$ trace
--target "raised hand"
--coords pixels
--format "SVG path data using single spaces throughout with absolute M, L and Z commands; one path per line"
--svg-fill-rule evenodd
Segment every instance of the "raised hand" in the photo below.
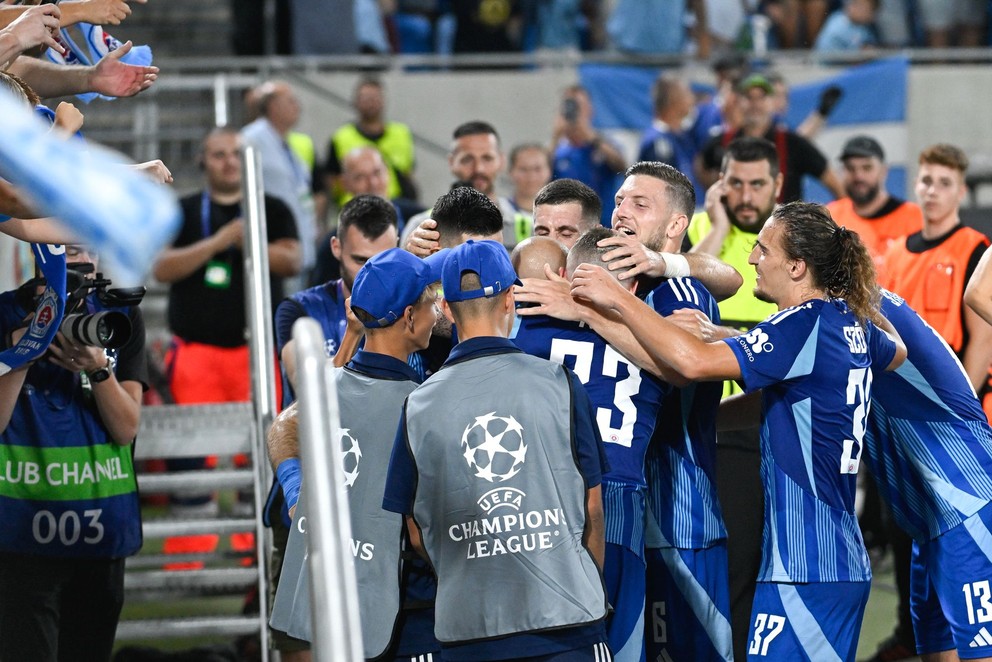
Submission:
M 106 55 L 94 66 L 90 75 L 89 90 L 108 96 L 119 97 L 127 97 L 132 96 L 150 87 L 155 81 L 159 71 L 158 67 L 132 65 L 122 62 L 121 58 L 131 50 L 132 42 L 128 41 Z
M 617 276 L 621 280 L 626 280 L 642 274 L 659 278 L 665 275 L 666 263 L 662 254 L 651 250 L 644 246 L 638 239 L 631 235 L 618 234 L 599 241 L 597 245 L 601 247 L 617 247 L 602 255 L 602 261 L 607 262 L 608 270 L 613 271 L 624 270 Z

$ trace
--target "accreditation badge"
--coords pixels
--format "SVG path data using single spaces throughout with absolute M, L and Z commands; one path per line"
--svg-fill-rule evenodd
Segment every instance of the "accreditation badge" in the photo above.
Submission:
M 204 280 L 206 286 L 217 289 L 227 289 L 231 286 L 232 270 L 230 264 L 221 261 L 211 260 L 206 265 Z

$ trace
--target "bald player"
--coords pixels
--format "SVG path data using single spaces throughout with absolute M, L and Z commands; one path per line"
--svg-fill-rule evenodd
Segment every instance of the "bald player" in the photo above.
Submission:
M 635 366 L 600 336 L 582 323 L 558 320 L 545 316 L 522 318 L 510 339 L 527 353 L 561 363 L 572 369 L 583 384 L 597 413 L 598 431 L 611 469 L 603 474 L 603 497 L 607 534 L 604 574 L 609 599 L 614 611 L 607 623 L 608 638 L 616 660 L 638 660 L 642 658 L 645 591 L 642 526 L 645 500 L 644 456 L 656 422 L 661 403 L 669 388 L 665 383 Z M 597 247 L 597 242 L 613 235 L 609 229 L 597 227 L 583 234 L 568 253 L 567 270 L 569 274 L 581 263 L 603 265 L 602 255 L 613 249 Z M 637 292 L 638 279 L 628 279 L 623 284 L 630 292 Z M 523 249 L 525 254 L 537 252 L 533 245 Z
M 556 240 L 542 236 L 536 236 L 525 240 L 516 246 L 511 253 L 510 257 L 512 265 L 519 278 L 545 278 L 545 266 L 549 267 L 551 271 L 561 276 L 565 274 L 566 261 L 568 256 L 568 249 Z

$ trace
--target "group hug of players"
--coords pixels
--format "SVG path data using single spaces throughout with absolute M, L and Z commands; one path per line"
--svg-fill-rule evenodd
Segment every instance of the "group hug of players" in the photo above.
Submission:
M 756 273 L 755 297 L 774 304 L 778 311 L 748 331 L 719 330 L 720 311 L 704 280 L 711 271 L 676 255 L 696 204 L 691 182 L 677 170 L 656 162 L 631 165 L 615 200 L 614 229 L 592 228 L 548 270 L 548 281 L 518 281 L 504 247 L 480 237 L 422 260 L 396 248 L 370 258 L 354 280 L 350 308 L 365 332 L 364 347 L 337 373 L 343 449 L 361 457 L 347 480 L 353 527 L 355 557 L 366 658 L 417 660 L 733 660 L 725 528 L 715 486 L 717 433 L 759 425 L 764 509 L 762 560 L 749 624 L 747 659 L 853 660 L 870 587 L 871 568 L 854 509 L 857 473 L 864 458 L 899 525 L 914 537 L 913 614 L 919 652 L 932 660 L 992 658 L 992 431 L 958 359 L 943 340 L 900 297 L 878 288 L 872 259 L 857 234 L 838 226 L 822 206 L 798 202 L 777 206 L 761 228 L 747 260 Z M 427 347 L 439 306 L 453 326 L 451 356 L 423 385 L 404 358 Z M 298 451 L 272 457 L 288 507 L 300 494 Z M 270 434 L 270 448 L 295 439 L 295 405 L 282 414 Z M 636 278 L 618 279 L 637 254 L 651 258 Z M 735 380 L 745 393 L 721 401 L 722 380 Z M 487 197 L 478 195 L 478 214 L 499 214 Z M 520 250 L 548 251 L 534 240 Z

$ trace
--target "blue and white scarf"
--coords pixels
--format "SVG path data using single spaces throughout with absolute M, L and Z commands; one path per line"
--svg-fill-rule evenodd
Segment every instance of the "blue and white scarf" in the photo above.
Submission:
M 66 270 L 65 247 L 60 245 L 31 244 L 36 262 L 46 281 L 46 285 L 37 305 L 27 331 L 14 346 L 0 353 L 0 376 L 42 356 L 54 338 L 58 330 L 63 317 L 66 300 Z
M 106 55 L 120 47 L 123 43 L 104 31 L 102 26 L 81 22 L 74 25 L 81 34 L 85 50 L 70 35 L 68 28 L 62 28 L 56 38 L 65 49 L 65 55 L 56 52 L 50 48 L 46 50 L 45 57 L 56 64 L 89 66 L 95 64 Z M 139 66 L 149 66 L 152 61 L 152 51 L 148 45 L 135 46 L 120 59 L 123 63 Z M 114 100 L 114 98 L 94 93 L 82 93 L 75 95 L 81 100 L 88 103 L 95 98 Z

